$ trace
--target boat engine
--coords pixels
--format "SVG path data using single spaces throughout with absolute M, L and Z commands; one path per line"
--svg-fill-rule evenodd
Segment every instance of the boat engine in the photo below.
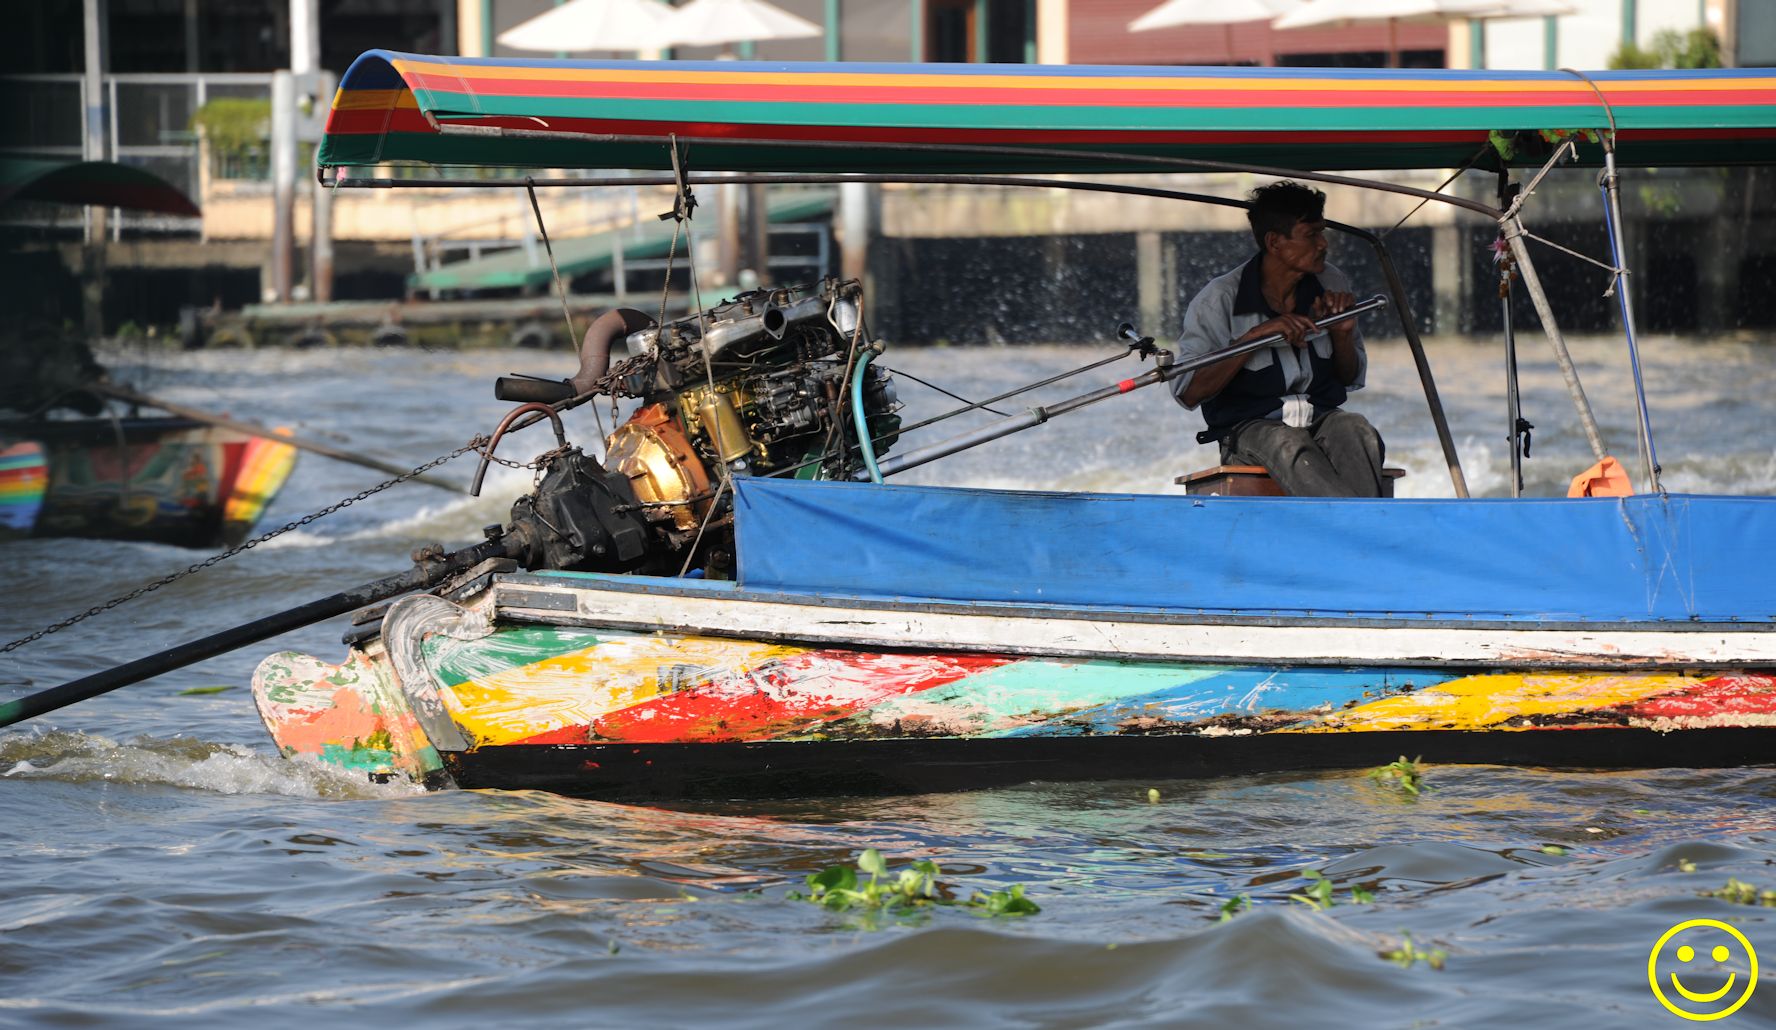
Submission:
M 566 381 L 502 377 L 495 393 L 503 400 L 556 401 L 598 393 L 640 400 L 638 408 L 607 438 L 604 464 L 563 445 L 549 455 L 537 491 L 517 503 L 509 532 L 528 540 L 518 558 L 528 566 L 605 571 L 662 571 L 696 563 L 712 578 L 732 577 L 732 495 L 725 482 L 731 476 L 767 475 L 846 480 L 862 466 L 851 404 L 851 381 L 863 350 L 879 351 L 862 320 L 862 289 L 859 281 L 827 278 L 813 285 L 754 290 L 662 326 L 632 308 L 603 315 L 586 333 L 580 373 Z M 889 374 L 869 364 L 861 381 L 865 427 L 878 453 L 886 452 L 898 436 L 899 406 Z M 630 356 L 611 369 L 611 348 L 622 336 Z M 644 546 L 629 530 L 646 526 Z M 585 524 L 575 543 L 574 524 Z

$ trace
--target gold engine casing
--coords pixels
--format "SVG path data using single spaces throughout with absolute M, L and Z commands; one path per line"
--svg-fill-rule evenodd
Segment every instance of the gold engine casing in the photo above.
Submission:
M 631 418 L 606 440 L 606 467 L 627 475 L 638 498 L 644 503 L 672 505 L 664 509 L 652 509 L 649 513 L 668 511 L 677 529 L 694 529 L 710 502 L 708 474 L 679 425 L 660 403 L 639 408 Z
M 704 386 L 683 391 L 677 400 L 686 423 L 691 423 L 694 417 L 710 447 L 724 464 L 753 453 L 758 449 L 743 423 L 738 408 L 753 403 L 752 395 L 741 386 L 730 384 Z

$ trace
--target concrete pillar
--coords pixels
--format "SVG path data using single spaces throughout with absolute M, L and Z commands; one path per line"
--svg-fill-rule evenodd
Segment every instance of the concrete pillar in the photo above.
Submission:
M 185 56 L 185 70 L 189 73 L 198 73 L 201 69 L 197 8 L 199 0 L 184 0 L 183 11 L 184 44 Z
M 458 56 L 489 56 L 483 44 L 489 33 L 483 28 L 484 0 L 455 0 L 456 39 Z
M 868 248 L 872 231 L 871 193 L 875 187 L 871 183 L 848 183 L 841 184 L 839 214 L 840 272 L 841 278 L 862 280 L 866 277 Z
M 289 70 L 277 70 L 273 76 L 271 102 L 271 170 L 273 185 L 274 215 L 271 262 L 274 299 L 280 303 L 290 302 L 292 294 L 294 259 L 294 200 L 297 154 L 294 77 Z
M 773 279 L 768 265 L 769 249 L 769 219 L 766 188 L 763 184 L 752 184 L 746 187 L 748 204 L 748 238 L 744 263 L 753 270 L 760 285 L 769 285 Z
M 1036 19 L 1036 40 L 1037 62 L 1043 64 L 1069 64 L 1069 0 L 1037 0 Z
M 108 159 L 108 104 L 103 76 L 108 64 L 108 14 L 106 0 L 83 0 L 84 38 L 83 95 L 84 156 L 86 160 L 101 161 Z M 94 206 L 86 209 L 88 218 L 81 279 L 83 299 L 83 327 L 88 340 L 103 336 L 103 302 L 106 274 L 105 250 L 109 209 Z
M 1162 234 L 1154 229 L 1136 233 L 1136 266 L 1139 314 L 1137 331 L 1163 341 L 1170 334 L 1167 319 L 1167 293 L 1176 293 L 1176 282 L 1167 279 Z
M 320 186 L 310 168 L 305 176 L 312 193 L 311 218 L 311 299 L 322 304 L 333 299 L 334 273 L 333 218 L 334 190 Z M 333 72 L 323 70 L 316 72 L 317 89 L 316 104 L 329 104 L 336 89 L 337 77 Z
M 1431 264 L 1433 295 L 1433 333 L 1446 335 L 1458 333 L 1462 330 L 1461 317 L 1465 306 L 1462 291 L 1467 253 L 1467 248 L 1463 245 L 1464 233 L 1461 226 L 1454 224 L 1441 224 L 1433 227 L 1431 245 Z
M 316 70 L 319 66 L 320 23 L 318 9 L 320 0 L 289 0 L 290 24 L 290 69 L 299 75 Z
M 740 240 L 742 188 L 739 184 L 727 183 L 714 188 L 717 200 L 718 269 L 721 282 L 730 286 L 737 283 L 740 264 Z

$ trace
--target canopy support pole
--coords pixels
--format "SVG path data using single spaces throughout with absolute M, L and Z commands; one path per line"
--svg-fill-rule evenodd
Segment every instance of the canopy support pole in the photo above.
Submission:
M 1405 287 L 1389 252 L 1378 236 L 1364 233 L 1374 248 L 1394 301 L 1399 319 L 1413 357 L 1425 395 L 1434 426 L 1449 472 L 1455 497 L 1468 498 L 1470 494 L 1436 384 L 1411 310 L 1408 304 Z
M 1605 167 L 1600 176 L 1607 225 L 1610 235 L 1612 262 L 1615 266 L 1613 288 L 1618 298 L 1636 394 L 1638 425 L 1643 470 L 1651 490 L 1663 494 L 1661 471 L 1653 440 L 1641 366 L 1638 355 L 1636 326 L 1632 306 L 1619 194 L 1619 183 L 1612 136 L 1605 139 Z
M 1498 290 L 1501 303 L 1502 328 L 1505 350 L 1505 381 L 1507 405 L 1507 438 L 1511 453 L 1511 491 L 1514 498 L 1521 496 L 1523 487 L 1522 462 L 1526 448 L 1522 445 L 1532 427 L 1522 417 L 1520 387 L 1514 319 L 1512 282 L 1515 276 L 1512 259 L 1502 253 L 1497 255 L 1499 278 Z M 1516 198 L 1519 186 L 1511 181 L 1509 169 L 1501 169 L 1498 182 L 1498 195 L 1501 208 L 1508 208 Z
M 1512 214 L 1501 221 L 1503 231 L 1525 285 L 1562 372 L 1570 396 L 1574 404 L 1590 447 L 1596 460 L 1601 461 L 1608 455 L 1593 413 L 1587 399 L 1554 314 L 1538 276 L 1524 241 L 1525 230 L 1519 216 Z

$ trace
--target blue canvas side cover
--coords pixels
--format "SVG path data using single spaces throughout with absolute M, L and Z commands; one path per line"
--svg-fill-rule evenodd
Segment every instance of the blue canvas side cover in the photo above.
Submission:
M 1351 500 L 1163 496 L 1005 491 L 737 478 L 737 530 L 741 585 L 751 590 L 1000 603 L 1176 610 L 1214 614 L 1548 621 L 1776 621 L 1776 498 L 1671 495 L 1613 499 Z

